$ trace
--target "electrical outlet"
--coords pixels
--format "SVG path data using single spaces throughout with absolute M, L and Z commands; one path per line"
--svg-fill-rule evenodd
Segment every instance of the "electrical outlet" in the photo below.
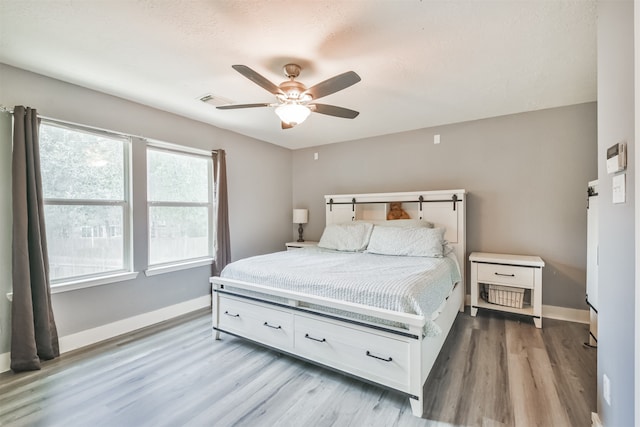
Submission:
M 603 373 L 603 397 L 606 403 L 610 406 L 611 406 L 611 390 L 610 381 L 607 375 Z

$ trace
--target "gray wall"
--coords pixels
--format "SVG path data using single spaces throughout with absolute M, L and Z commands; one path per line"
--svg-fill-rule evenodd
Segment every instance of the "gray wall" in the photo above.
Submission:
M 635 153 L 634 96 L 634 5 L 632 0 L 598 2 L 598 166 L 599 188 L 599 288 L 598 395 L 598 411 L 605 426 L 634 426 L 634 333 L 635 267 L 634 234 L 636 217 L 634 207 L 635 175 Z M 626 173 L 627 203 L 613 205 L 612 200 L 612 176 L 606 173 L 606 150 L 609 146 L 626 140 L 628 149 L 628 167 Z M 611 406 L 604 401 L 602 391 L 603 375 L 608 375 L 611 387 Z M 640 30 L 640 23 L 635 23 L 636 30 Z
M 325 219 L 323 195 L 329 194 L 448 189 L 464 188 L 470 192 L 467 201 L 467 250 L 539 255 L 546 261 L 546 267 L 543 271 L 543 304 L 585 309 L 586 247 L 586 196 L 587 182 L 596 178 L 596 103 L 589 103 L 572 106 L 456 124 L 294 151 L 293 159 L 293 207 L 310 209 L 305 235 L 307 240 L 317 240 L 321 236 Z M 433 144 L 433 134 L 441 134 L 440 145 Z M 316 151 L 320 159 L 312 160 Z
M 227 154 L 232 259 L 284 249 L 284 243 L 290 239 L 293 227 L 291 223 L 291 151 L 201 123 L 91 90 L 0 64 L 0 104 L 7 106 L 24 105 L 37 108 L 40 115 L 203 149 L 225 148 Z M 63 336 L 186 301 L 209 294 L 210 266 L 147 277 L 141 272 L 135 280 L 55 294 L 52 298 L 60 335 Z M 134 198 L 134 251 L 136 272 L 146 269 L 146 240 L 145 169 L 144 145 L 134 142 L 133 150 Z M 4 211 L 6 204 L 2 203 L 10 194 L 9 170 L 11 141 L 0 125 L 0 201 L 3 211 L 0 226 L 0 268 L 5 266 L 11 235 Z M 10 276 L 5 277 L 6 269 L 2 268 L 0 304 L 2 332 L 0 339 L 0 353 L 9 351 L 6 314 L 10 308 L 4 295 L 10 287 Z

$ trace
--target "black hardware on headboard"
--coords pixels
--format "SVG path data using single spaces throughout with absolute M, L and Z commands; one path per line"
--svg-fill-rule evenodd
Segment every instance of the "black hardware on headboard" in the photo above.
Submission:
M 456 203 L 463 201 L 454 193 L 450 199 L 446 200 L 438 199 L 440 200 L 425 200 L 423 196 L 419 196 L 418 200 L 407 200 L 401 201 L 404 203 L 420 203 L 420 207 L 419 210 L 422 211 L 422 203 L 452 202 L 454 212 L 456 209 Z M 356 212 L 355 211 L 355 204 L 381 204 L 392 203 L 398 200 L 388 201 L 365 201 L 359 202 L 354 198 L 349 202 L 335 202 L 331 197 L 327 203 L 330 207 L 330 211 L 332 211 L 332 207 L 334 204 L 339 205 L 352 204 L 352 211 Z

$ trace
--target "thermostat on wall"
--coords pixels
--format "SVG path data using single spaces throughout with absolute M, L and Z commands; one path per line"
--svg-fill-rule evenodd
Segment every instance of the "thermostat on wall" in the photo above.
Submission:
M 626 169 L 626 143 L 622 142 L 614 145 L 607 149 L 607 173 L 611 174 L 616 173 L 622 171 Z

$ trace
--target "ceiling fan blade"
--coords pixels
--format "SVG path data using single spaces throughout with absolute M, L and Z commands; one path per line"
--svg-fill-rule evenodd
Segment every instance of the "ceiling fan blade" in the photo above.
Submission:
M 282 90 L 276 85 L 255 71 L 248 67 L 244 65 L 234 65 L 231 67 L 253 82 L 275 95 L 284 94 Z
M 326 96 L 344 89 L 362 80 L 359 75 L 352 71 L 348 71 L 319 83 L 307 89 L 305 93 L 311 94 L 314 100 Z
M 231 109 L 240 109 L 247 108 L 262 107 L 266 107 L 271 106 L 271 104 L 265 103 L 257 103 L 255 104 L 235 104 L 219 106 L 215 107 L 218 109 L 224 109 L 222 110 Z
M 331 105 L 321 104 L 312 104 L 308 106 L 310 106 L 314 112 L 327 115 L 343 118 L 352 119 L 356 118 L 359 114 L 359 112 L 345 108 Z
M 294 125 L 288 124 L 286 122 L 282 121 L 281 124 L 282 129 L 290 129 L 294 127 Z

